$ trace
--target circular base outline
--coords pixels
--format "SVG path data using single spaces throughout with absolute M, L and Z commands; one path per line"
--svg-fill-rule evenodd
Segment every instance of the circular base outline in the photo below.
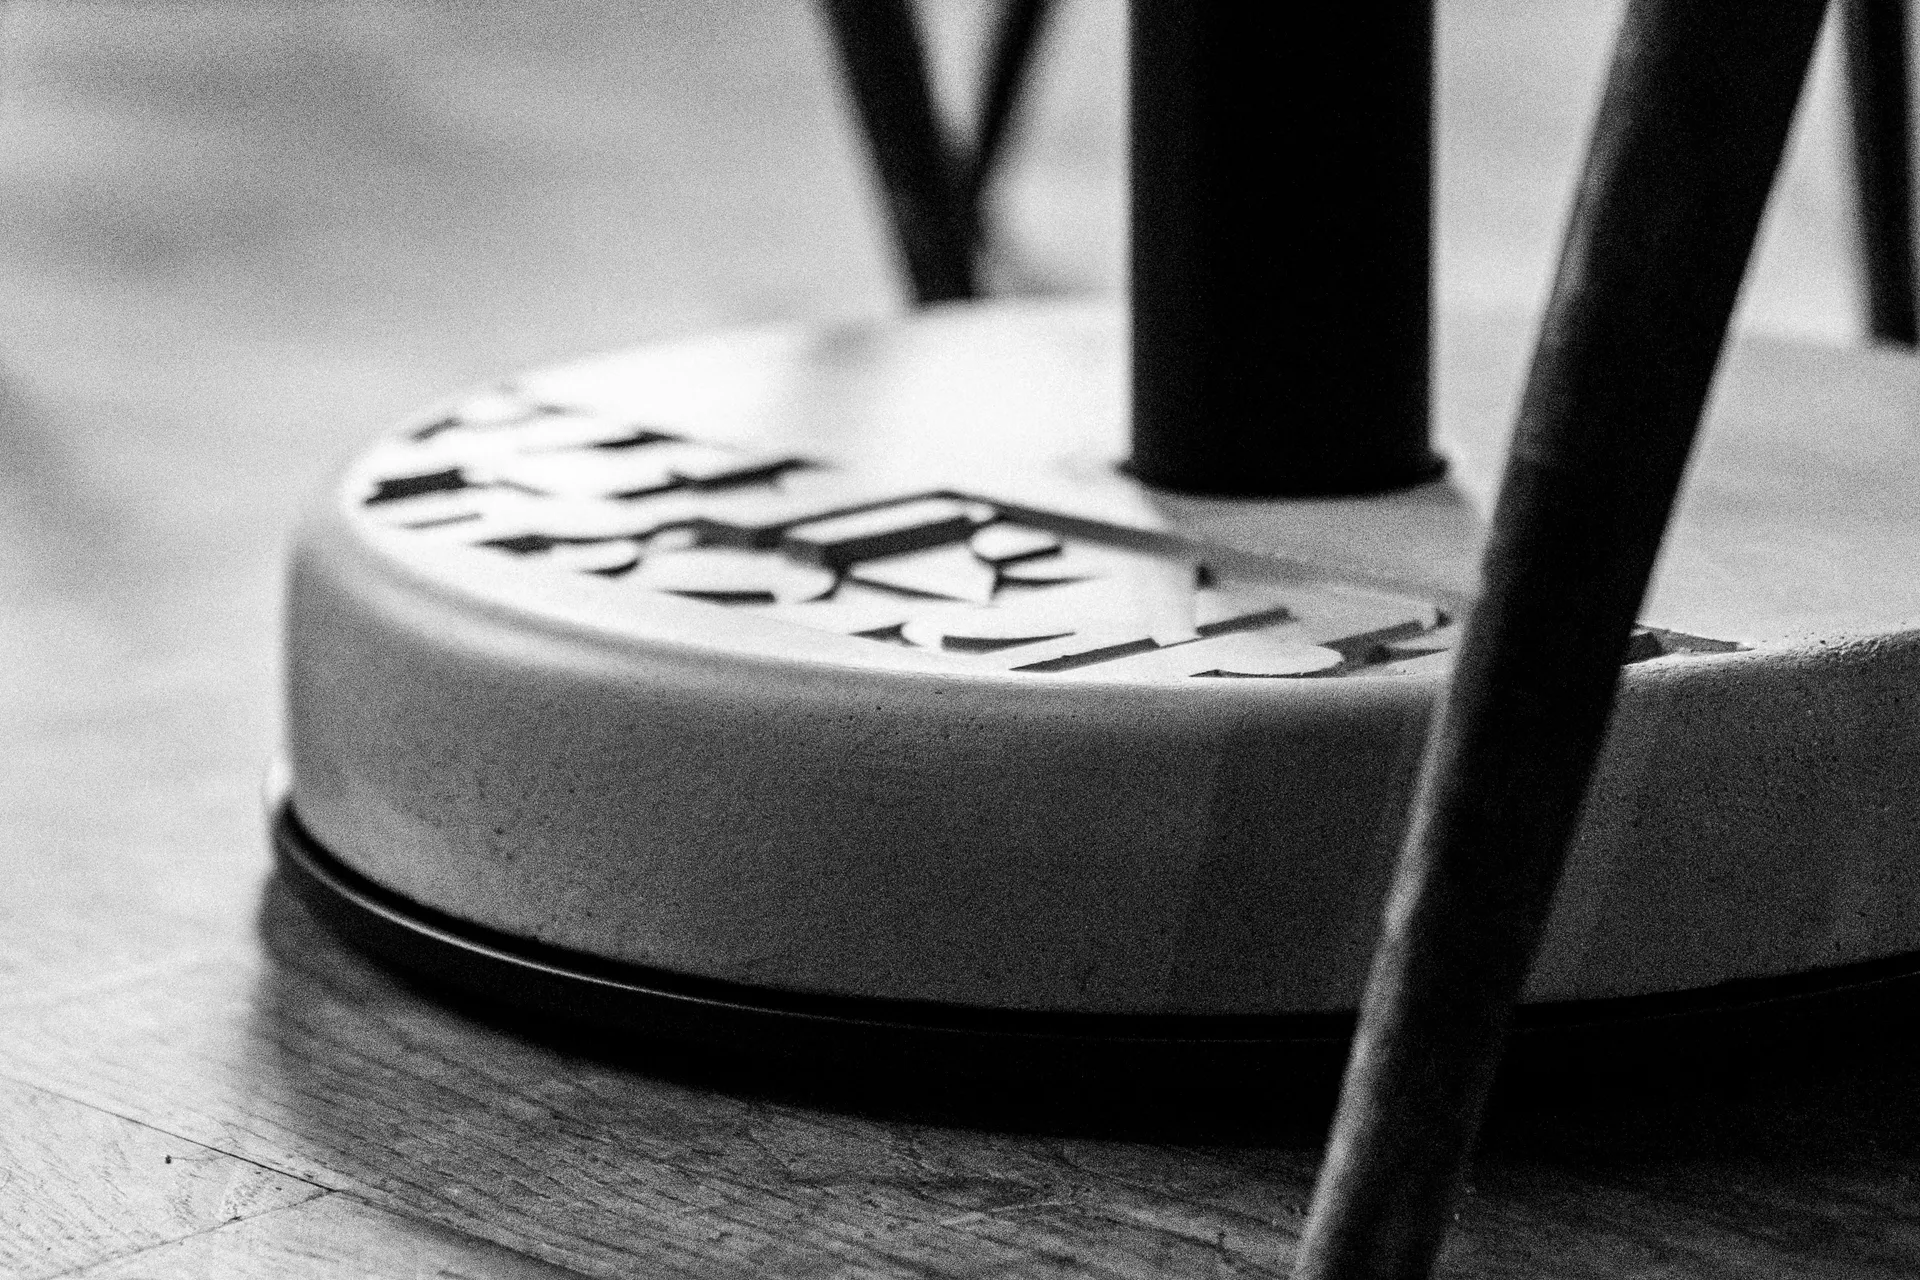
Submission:
M 566 950 L 472 924 L 387 890 L 343 864 L 307 832 L 285 800 L 271 812 L 271 838 L 281 879 L 334 933 L 408 978 L 514 1017 L 524 1031 L 592 1036 L 603 1047 L 656 1044 L 766 1056 L 817 1067 L 1008 1081 L 1204 1081 L 1214 1087 L 1280 1078 L 1330 1083 L 1345 1057 L 1355 1018 L 1347 1012 L 1248 1015 L 1083 1013 L 966 1007 L 940 1003 L 847 997 L 748 986 L 639 966 Z M 1920 953 L 1680 992 L 1521 1006 L 1510 1047 L 1515 1067 L 1561 1071 L 1669 1060 L 1676 1052 L 1745 1053 L 1759 1043 L 1890 1028 L 1920 1012 Z

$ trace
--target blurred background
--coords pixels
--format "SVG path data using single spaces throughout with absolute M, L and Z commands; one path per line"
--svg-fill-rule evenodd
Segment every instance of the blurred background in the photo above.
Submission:
M 903 304 L 872 187 L 816 14 L 804 0 L 650 3 L 621 0 L 448 0 L 432 3 L 9 0 L 0 32 L 0 260 L 9 382 L 16 392 L 81 413 L 140 411 L 142 433 L 248 422 L 247 438 L 326 435 L 344 443 L 426 396 L 529 362 L 717 325 L 883 313 Z M 1606 0 L 1451 0 L 1440 5 L 1439 296 L 1454 308 L 1531 308 L 1543 291 L 1618 9 Z M 1124 4 L 1119 0 L 1063 0 L 1044 44 L 996 202 L 999 286 L 1020 292 L 1117 293 L 1124 276 Z M 1857 331 L 1843 134 L 1830 57 L 1824 58 L 1748 297 L 1751 326 L 1844 342 Z M 981 0 L 922 0 L 937 72 L 954 116 L 964 118 L 992 4 Z

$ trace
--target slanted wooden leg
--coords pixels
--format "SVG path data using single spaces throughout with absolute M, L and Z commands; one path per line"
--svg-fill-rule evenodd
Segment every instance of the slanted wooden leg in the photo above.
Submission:
M 982 73 L 979 116 L 971 149 L 958 147 L 943 129 L 926 70 L 924 50 L 910 0 L 826 0 L 823 6 L 887 200 L 895 234 L 917 302 L 926 303 L 968 298 L 977 295 L 977 255 L 985 235 L 983 204 L 1051 6 L 1051 0 L 1004 0 Z
M 933 103 L 919 31 L 909 0 L 823 0 L 823 8 L 884 190 L 897 241 L 917 300 L 924 303 L 970 298 L 977 293 L 971 242 L 972 221 L 960 196 L 962 178 Z
M 991 179 L 1002 155 L 1018 102 L 1032 63 L 1032 57 L 1049 16 L 1052 0 L 1004 0 L 983 70 L 973 152 L 962 179 L 960 197 L 969 217 L 974 248 L 977 253 L 984 238 L 984 202 Z
M 1916 345 L 1916 316 L 1913 247 L 1908 27 L 1905 0 L 1845 0 L 1841 7 L 1858 197 L 1860 247 L 1871 335 L 1879 340 L 1906 346 Z
M 1825 0 L 1633 0 L 1626 17 L 1525 394 L 1484 561 L 1485 592 L 1473 612 L 1426 757 L 1296 1275 L 1314 1280 L 1426 1276 L 1440 1245 L 1514 1008 L 1542 931 L 1614 695 L 1617 674 L 1679 484 L 1819 28 Z

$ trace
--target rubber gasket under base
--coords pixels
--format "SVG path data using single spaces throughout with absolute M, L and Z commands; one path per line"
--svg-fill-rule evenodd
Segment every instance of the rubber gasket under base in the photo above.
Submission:
M 411 978 L 514 1017 L 523 1028 L 589 1036 L 605 1049 L 657 1043 L 767 1057 L 812 1067 L 1014 1080 L 1205 1082 L 1224 1089 L 1236 1081 L 1291 1078 L 1306 1086 L 1335 1078 L 1353 1025 L 1352 1014 L 1144 1015 L 974 1009 L 938 1003 L 849 998 L 751 987 L 667 972 L 558 949 L 459 920 L 380 887 L 340 862 L 303 829 L 288 803 L 272 818 L 272 838 L 283 880 L 338 935 Z M 1518 1013 L 1513 1053 L 1519 1065 L 1593 1068 L 1600 1059 L 1624 1062 L 1670 1059 L 1676 1051 L 1747 1051 L 1758 1041 L 1883 1031 L 1910 1022 L 1920 1006 L 1920 955 L 1906 955 L 1800 974 L 1740 981 L 1695 991 L 1525 1006 Z

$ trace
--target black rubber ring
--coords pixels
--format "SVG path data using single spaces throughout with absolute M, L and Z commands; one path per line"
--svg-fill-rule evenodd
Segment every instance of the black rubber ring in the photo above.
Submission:
M 814 1066 L 1022 1081 L 1163 1080 L 1228 1088 L 1236 1081 L 1291 1079 L 1317 1088 L 1336 1079 L 1353 1023 L 1352 1014 L 1144 1015 L 977 1009 L 937 1003 L 841 997 L 739 985 L 632 965 L 556 948 L 462 921 L 385 889 L 340 862 L 307 833 L 285 803 L 272 818 L 272 838 L 283 880 L 338 935 L 408 976 L 515 1016 L 522 1027 L 591 1034 L 604 1047 L 659 1042 L 811 1062 Z M 1755 1042 L 1904 1025 L 1920 1007 L 1920 955 L 1910 955 L 1676 993 L 1522 1006 L 1511 1053 L 1520 1068 L 1670 1059 L 1676 1051 L 1750 1052 Z

